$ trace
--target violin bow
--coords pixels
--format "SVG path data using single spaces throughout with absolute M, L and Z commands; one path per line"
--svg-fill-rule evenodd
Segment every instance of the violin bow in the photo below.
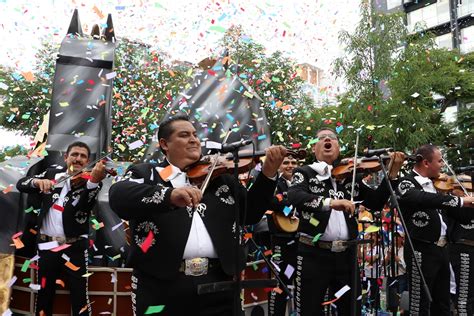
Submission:
M 203 195 L 209 183 L 213 172 L 216 166 L 218 161 L 218 157 L 220 153 L 219 152 L 215 154 L 213 158 L 214 159 L 209 171 L 201 186 L 200 191 L 201 189 L 201 191 Z M 224 139 L 223 143 L 226 143 L 230 135 L 231 131 L 232 130 L 229 130 L 226 135 Z
M 355 201 L 354 200 L 354 189 L 356 177 L 356 171 L 357 165 L 358 153 L 359 135 L 358 131 L 356 129 L 356 140 L 354 158 L 354 163 L 352 179 L 351 194 L 351 202 Z
M 359 133 L 356 129 L 356 140 L 354 158 L 354 162 L 352 178 L 351 193 L 351 202 L 355 201 L 354 200 L 354 189 L 356 177 L 357 161 L 357 156 L 359 140 Z M 349 217 L 352 217 L 352 214 L 349 214 Z
M 442 157 L 441 157 L 444 163 L 448 169 L 453 175 L 455 180 L 460 187 L 461 187 L 463 191 L 466 196 L 470 196 L 469 195 L 466 189 L 462 183 L 459 180 L 455 172 L 454 171 L 442 155 Z

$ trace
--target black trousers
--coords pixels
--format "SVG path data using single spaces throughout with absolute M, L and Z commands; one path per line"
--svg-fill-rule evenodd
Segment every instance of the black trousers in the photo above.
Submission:
M 187 276 L 183 273 L 179 273 L 178 279 L 167 280 L 158 279 L 144 272 L 134 269 L 132 277 L 132 308 L 135 315 L 144 315 L 149 306 L 164 305 L 164 309 L 159 315 L 169 315 L 173 316 L 182 315 L 226 315 L 231 316 L 233 312 L 233 291 L 216 292 L 208 294 L 198 295 L 197 290 L 197 286 L 201 284 L 223 281 L 228 281 L 233 278 L 224 273 L 219 265 L 213 268 L 210 268 L 207 274 L 202 276 Z
M 431 305 L 428 301 L 421 282 L 421 278 L 416 268 L 413 255 L 407 246 L 404 251 L 409 279 L 409 307 L 410 315 L 450 315 L 450 281 L 449 252 L 447 247 L 438 247 L 436 245 L 413 240 L 415 255 L 418 259 L 421 265 L 421 269 L 432 298 Z
M 313 246 L 298 243 L 296 282 L 296 309 L 298 315 L 305 316 L 324 315 L 322 304 L 327 290 L 331 293 L 329 299 L 334 299 L 334 293 L 346 285 L 350 286 L 351 290 L 348 291 L 334 303 L 337 307 L 337 311 L 338 315 L 350 315 L 350 304 L 352 292 L 352 272 L 359 273 L 359 271 L 352 271 L 353 260 L 355 253 L 351 247 L 342 252 L 333 252 Z M 358 297 L 360 293 L 360 282 L 358 282 L 357 287 Z M 357 311 L 360 311 L 360 299 L 357 303 Z
M 279 266 L 280 270 L 278 274 L 281 279 L 287 286 L 292 285 L 296 274 L 296 260 L 297 244 L 294 234 L 284 234 L 276 233 L 271 235 L 271 245 L 274 258 L 273 261 Z M 269 315 L 283 316 L 286 314 L 286 310 L 288 299 L 285 292 L 279 293 L 272 291 L 269 293 L 268 312 Z M 284 271 L 290 266 L 292 266 L 288 269 L 294 268 L 294 272 L 288 278 Z
M 37 282 L 42 286 L 37 295 L 35 310 L 35 314 L 39 315 L 42 310 L 47 315 L 52 315 L 55 292 L 57 287 L 56 280 L 60 278 L 62 272 L 66 277 L 65 282 L 69 288 L 72 311 L 73 315 L 91 315 L 91 308 L 87 293 L 88 289 L 88 278 L 82 276 L 87 273 L 88 261 L 88 240 L 85 239 L 72 243 L 70 247 L 58 252 L 53 252 L 49 250 L 39 250 L 38 255 L 40 256 L 38 264 L 39 268 Z M 79 268 L 76 272 L 65 265 L 66 261 L 62 256 L 64 254 L 70 258 L 69 260 L 73 265 Z
M 474 315 L 474 247 L 460 244 L 453 244 L 449 246 L 451 262 L 455 274 L 457 287 L 456 300 L 457 309 L 459 315 Z

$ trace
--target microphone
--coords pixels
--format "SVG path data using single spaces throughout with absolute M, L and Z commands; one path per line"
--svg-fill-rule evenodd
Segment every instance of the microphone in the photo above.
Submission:
M 388 153 L 394 150 L 392 149 L 394 148 L 382 148 L 378 149 L 365 149 L 364 151 L 364 155 L 365 157 L 378 156 Z
M 236 142 L 223 144 L 222 145 L 221 149 L 219 150 L 221 153 L 225 153 L 232 152 L 241 147 L 246 146 L 252 143 L 253 142 L 252 139 L 243 139 L 241 140 Z
M 474 165 L 469 166 L 461 167 L 455 168 L 455 169 L 457 173 L 470 172 L 474 171 Z

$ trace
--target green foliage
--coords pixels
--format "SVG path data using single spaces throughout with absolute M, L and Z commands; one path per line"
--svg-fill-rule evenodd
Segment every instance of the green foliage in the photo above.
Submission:
M 353 34 L 342 32 L 340 38 L 343 43 L 347 45 L 346 56 L 337 60 L 335 64 L 336 72 L 347 80 L 349 87 L 347 93 L 340 98 L 341 104 L 335 114 L 338 121 L 327 123 L 335 128 L 337 123 L 344 127 L 340 135 L 348 149 L 348 153 L 352 154 L 355 141 L 355 128 L 360 132 L 360 148 L 369 146 L 376 147 L 389 147 L 408 152 L 423 144 L 432 143 L 443 145 L 452 129 L 452 125 L 443 123 L 441 113 L 449 106 L 461 102 L 471 102 L 474 95 L 473 85 L 474 79 L 472 69 L 474 58 L 461 56 L 458 51 L 451 51 L 436 48 L 432 35 L 425 33 L 419 33 L 415 35 L 408 35 L 403 23 L 398 15 L 385 15 L 373 13 L 365 1 L 361 6 L 362 18 Z
M 52 88 L 52 82 L 54 74 L 55 56 L 58 47 L 53 45 L 46 41 L 36 55 L 37 62 L 34 68 L 33 72 L 19 73 L 14 70 L 0 67 L 0 108 L 0 125 L 8 129 L 20 131 L 26 135 L 34 135 L 42 121 L 43 115 L 49 112 Z
M 179 98 L 181 92 L 189 88 L 194 74 L 193 66 L 185 63 L 177 64 L 166 64 L 161 52 L 151 49 L 148 45 L 124 39 L 117 42 L 115 72 L 112 107 L 112 141 L 113 151 L 123 160 L 138 160 L 147 149 L 145 145 L 133 150 L 129 150 L 129 144 L 139 140 L 147 145 L 155 133 L 159 123 L 167 112 L 174 98 Z M 230 29 L 221 42 L 228 48 L 233 62 L 239 64 L 237 73 L 241 80 L 249 85 L 264 101 L 264 107 L 271 125 L 273 141 L 281 143 L 296 142 L 307 137 L 299 124 L 307 113 L 306 109 L 313 107 L 313 101 L 301 92 L 303 81 L 297 74 L 296 63 L 278 51 L 267 57 L 263 46 L 255 42 L 248 37 L 239 35 L 240 28 Z M 49 110 L 56 52 L 59 48 L 45 43 L 37 55 L 37 63 L 34 73 L 34 81 L 28 81 L 22 74 L 18 74 L 12 69 L 0 69 L 0 82 L 7 86 L 5 90 L 0 87 L 0 98 L 5 99 L 0 107 L 0 126 L 14 130 L 20 130 L 25 134 L 34 135 L 44 114 Z
M 117 75 L 114 81 L 112 129 L 112 144 L 116 153 L 124 160 L 130 160 L 139 159 L 147 149 L 146 145 L 130 151 L 128 145 L 135 141 L 140 140 L 147 145 L 155 133 L 159 123 L 171 105 L 172 98 L 184 89 L 192 74 L 192 68 L 186 68 L 182 69 L 164 64 L 163 59 L 159 52 L 153 50 L 145 44 L 130 41 L 126 39 L 121 39 L 116 49 L 116 61 L 115 70 Z
M 297 74 L 298 68 L 295 61 L 285 56 L 279 50 L 269 56 L 265 55 L 265 48 L 252 40 L 249 36 L 245 35 L 242 26 L 235 26 L 228 30 L 221 43 L 226 48 L 231 60 L 231 69 L 236 70 L 240 79 L 251 87 L 263 100 L 263 104 L 272 132 L 272 142 L 284 144 L 297 143 L 309 137 L 301 128 L 308 125 L 306 123 L 298 124 L 314 107 L 314 101 L 302 92 L 303 81 Z
M 0 149 L 0 162 L 2 162 L 11 158 L 15 156 L 21 155 L 25 155 L 28 153 L 25 147 L 17 145 L 18 146 L 14 146 L 6 147 L 2 149 Z
M 457 127 L 453 134 L 449 137 L 447 156 L 448 154 L 448 162 L 455 167 L 460 167 L 474 165 L 474 107 L 472 106 L 464 108 L 457 113 L 456 125 Z

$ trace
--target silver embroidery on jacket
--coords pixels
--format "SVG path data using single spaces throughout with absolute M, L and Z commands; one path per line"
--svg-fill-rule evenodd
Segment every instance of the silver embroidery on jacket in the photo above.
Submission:
M 310 202 L 308 202 L 304 203 L 304 206 L 313 208 L 317 208 L 321 203 L 321 202 L 323 199 L 323 197 L 319 197 L 314 199 Z
M 155 223 L 150 221 L 145 221 L 140 223 L 139 223 L 135 229 L 134 230 L 134 240 L 137 246 L 140 247 L 148 236 L 149 235 L 149 231 L 152 231 L 155 237 L 159 232 L 157 227 Z M 157 238 L 153 238 L 150 247 L 154 245 Z
M 443 205 L 451 207 L 457 207 L 459 204 L 459 197 L 455 196 L 451 196 L 451 199 L 448 201 L 442 202 L 442 206 Z
M 160 190 L 158 190 L 154 192 L 154 194 L 150 197 L 146 197 L 142 198 L 142 202 L 146 204 L 152 203 L 159 204 L 163 201 L 166 193 L 169 188 L 165 187 L 164 187 Z
M 302 173 L 298 172 L 294 173 L 292 180 L 292 185 L 299 184 L 303 182 L 304 181 L 304 177 Z
M 320 186 L 309 186 L 309 189 L 311 192 L 316 194 L 324 192 L 325 188 Z
M 408 191 L 413 188 L 415 188 L 415 186 L 411 181 L 407 180 L 403 180 L 399 183 L 398 188 L 398 190 L 401 195 L 403 195 Z
M 234 205 L 235 203 L 235 202 L 234 198 L 230 195 L 226 198 L 220 195 L 223 195 L 223 193 L 227 193 L 231 191 L 227 185 L 222 185 L 216 190 L 215 195 L 216 197 L 220 197 L 220 200 L 225 203 L 230 205 Z
M 420 211 L 416 211 L 412 216 L 412 221 L 414 225 L 421 228 L 422 227 L 424 227 L 428 225 L 430 218 L 430 217 L 426 212 Z
M 301 213 L 302 218 L 306 220 L 310 220 L 312 216 L 312 213 L 307 212 L 303 211 Z

